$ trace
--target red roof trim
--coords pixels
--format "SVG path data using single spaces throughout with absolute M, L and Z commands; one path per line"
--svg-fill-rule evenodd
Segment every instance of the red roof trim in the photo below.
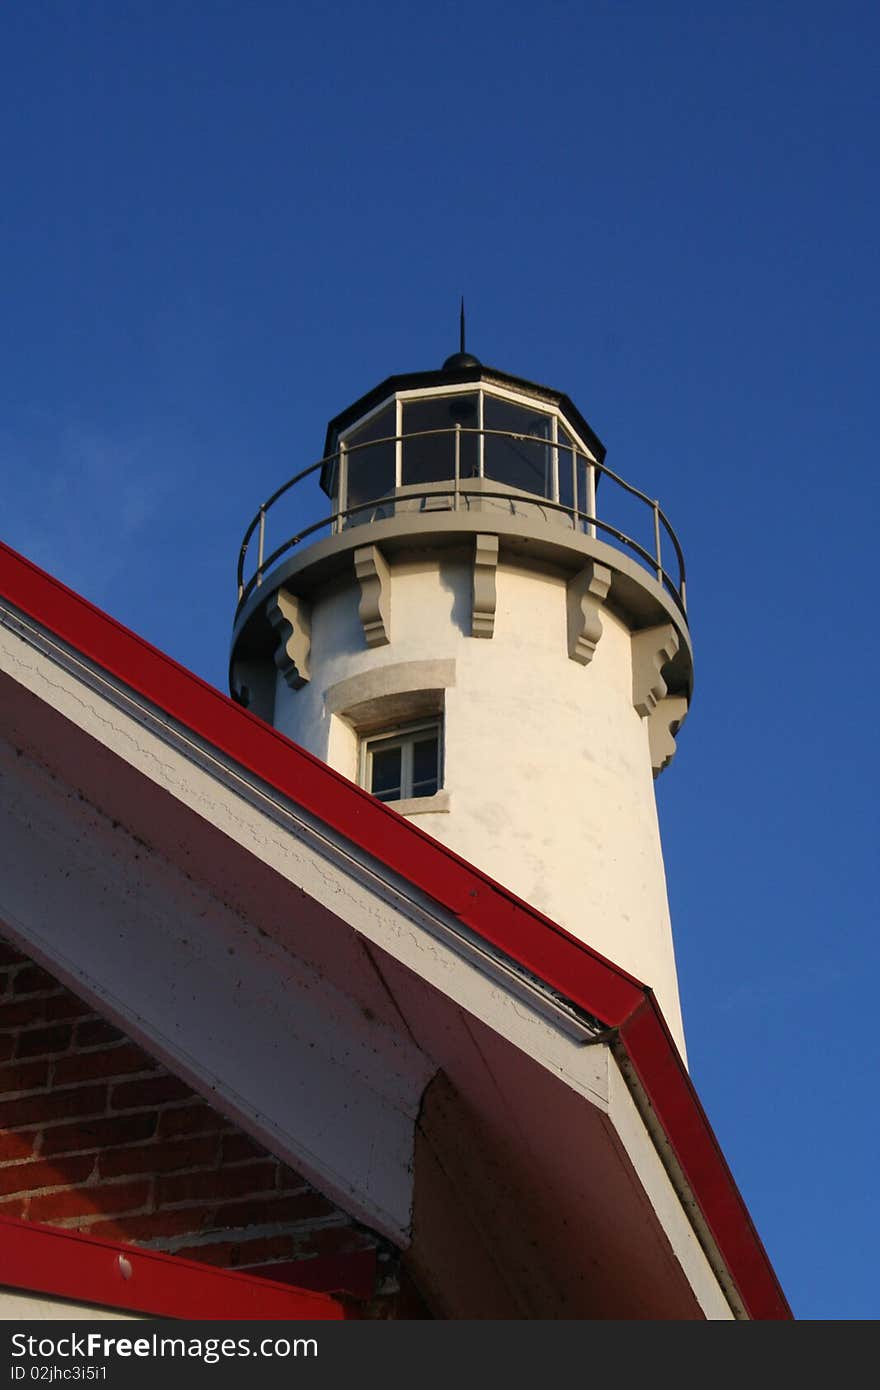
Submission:
M 607 1026 L 617 1028 L 632 1066 L 658 1118 L 750 1316 L 759 1319 L 791 1318 L 787 1302 L 653 996 L 643 985 L 406 820 L 0 542 L 0 591 L 12 604 L 136 692 L 442 905 L 471 929 Z
M 763 1319 L 791 1319 L 791 1311 L 693 1085 L 672 1042 L 664 1020 L 649 990 L 642 1005 L 620 1026 L 619 1035 L 630 1066 L 636 1073 L 705 1217 L 750 1316 Z
M 0 1239 L 3 1251 L 0 1285 L 99 1306 L 178 1319 L 208 1320 L 345 1320 L 357 1314 L 330 1296 L 239 1273 L 217 1269 L 173 1256 L 98 1239 L 81 1233 L 0 1217 Z

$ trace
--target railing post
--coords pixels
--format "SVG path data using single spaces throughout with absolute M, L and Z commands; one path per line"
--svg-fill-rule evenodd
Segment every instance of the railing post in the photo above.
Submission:
M 594 463 L 590 460 L 586 460 L 587 508 L 588 514 L 590 519 L 588 523 L 588 533 L 591 538 L 596 539 L 596 526 L 594 518 L 596 517 L 596 476 Z
M 258 547 L 257 585 L 262 585 L 262 569 L 264 557 L 265 539 L 265 507 L 261 505 L 260 512 Z
M 459 507 L 460 473 L 461 457 L 461 424 L 456 421 L 455 428 L 454 453 L 454 489 L 453 510 L 457 511 Z
M 662 585 L 663 577 L 663 572 L 661 550 L 660 523 L 659 510 L 659 502 L 654 500 L 653 505 L 655 550 L 657 579 Z
M 348 506 L 348 455 L 347 444 L 340 440 L 338 453 L 339 483 L 337 497 L 337 534 L 344 529 L 344 515 Z

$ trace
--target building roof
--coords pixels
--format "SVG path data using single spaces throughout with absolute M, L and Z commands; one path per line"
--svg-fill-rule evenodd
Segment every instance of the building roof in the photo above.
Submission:
M 472 1037 L 486 1054 L 494 1048 L 494 1072 L 553 1114 L 557 1141 L 572 1129 L 588 1100 L 527 1047 L 479 1003 L 451 999 L 442 972 L 421 975 L 418 953 L 405 942 L 394 961 L 404 922 L 422 916 L 443 926 L 453 955 L 491 967 L 494 997 L 505 987 L 521 1014 L 525 997 L 540 1012 L 568 1022 L 582 1058 L 584 1044 L 609 1053 L 640 1119 L 644 1143 L 650 1143 L 712 1269 L 737 1315 L 763 1319 L 791 1317 L 782 1290 L 651 991 L 429 836 L 23 558 L 0 544 L 0 624 L 35 650 L 46 637 L 59 644 L 67 664 L 84 666 L 91 690 L 99 679 L 129 695 L 147 721 L 194 739 L 206 762 L 221 764 L 252 800 L 263 795 L 304 818 L 310 833 L 331 841 L 336 859 L 357 864 L 352 876 L 389 907 L 389 934 L 372 950 L 374 962 L 380 954 L 398 1011 L 427 1020 L 409 1060 L 401 1059 L 393 1111 L 398 1117 L 413 1108 L 427 1075 L 463 1076 L 461 1039 L 452 1035 L 470 1009 Z M 541 1146 L 538 1135 L 521 1179 L 528 1186 L 546 1182 L 538 1217 L 549 1230 L 550 1215 L 579 1181 L 576 1145 L 565 1155 Z M 590 1122 L 591 1143 L 606 1143 L 609 1175 L 623 1155 L 620 1135 L 607 1134 L 613 1103 L 606 1098 L 606 1115 Z M 370 925 L 357 907 L 341 905 L 331 914 L 352 939 L 362 940 Z M 422 1261 L 440 1260 L 438 1223 L 423 1199 L 422 1231 L 433 1231 L 431 1249 L 416 1251 Z M 28 721 L 43 698 L 27 682 L 10 718 Z M 437 1128 L 456 1108 L 435 1083 L 429 1122 Z M 305 925 L 330 933 L 331 916 L 314 911 Z M 369 1201 L 370 1174 L 362 1191 L 348 1174 L 352 1202 Z M 391 1215 L 385 1228 L 404 1235 L 405 1217 Z M 138 798 L 147 809 L 151 794 L 140 773 Z M 341 935 L 321 963 L 331 973 Z M 333 987 L 356 988 L 340 968 Z M 119 780 L 118 793 L 132 801 L 131 785 Z M 423 1114 L 415 1157 L 426 1132 Z M 242 871 L 232 856 L 229 877 Z M 425 1076 L 421 1060 L 431 1054 Z M 54 947 L 42 942 L 47 959 Z M 165 1058 L 173 1063 L 172 1041 Z

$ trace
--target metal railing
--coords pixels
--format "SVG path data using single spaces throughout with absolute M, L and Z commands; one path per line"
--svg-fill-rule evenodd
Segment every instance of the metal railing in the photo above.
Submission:
M 307 467 L 279 487 L 259 508 L 243 536 L 237 567 L 238 610 L 283 556 L 324 530 L 333 535 L 363 522 L 409 511 L 413 502 L 442 501 L 446 490 L 446 510 L 467 511 L 486 500 L 509 504 L 514 514 L 542 514 L 548 521 L 569 522 L 574 531 L 600 538 L 634 556 L 657 579 L 686 616 L 686 581 L 684 555 L 676 534 L 658 502 L 567 442 L 552 442 L 543 437 L 457 425 L 452 429 L 439 429 L 389 436 L 349 446 L 342 442 L 338 450 Z M 508 445 L 540 445 L 547 465 L 543 493 L 510 486 L 485 471 L 485 442 L 494 438 L 506 441 Z M 329 475 L 333 483 L 332 511 L 291 533 L 267 554 L 267 517 L 278 517 L 278 505 L 300 487 L 298 513 L 307 515 L 312 509 L 305 494 L 309 484 Z M 450 475 L 429 483 L 406 483 L 401 451 L 419 440 L 439 437 L 450 438 Z M 348 505 L 364 451 L 387 449 L 386 465 L 393 466 L 394 488 L 383 495 Z M 610 520 L 621 493 L 644 509 L 640 516 L 648 528 L 644 545 Z M 478 469 L 462 478 L 462 437 L 479 436 Z M 664 537 L 674 554 L 674 572 L 667 570 L 663 556 Z M 596 496 L 600 477 L 609 480 L 603 491 L 603 514 L 598 514 Z M 249 576 L 245 576 L 254 543 L 257 561 Z M 560 476 L 572 499 L 560 501 Z M 487 490 L 485 481 L 498 483 L 504 490 Z M 312 506 L 323 506 L 323 496 L 313 496 Z M 469 486 L 479 478 L 479 489 Z

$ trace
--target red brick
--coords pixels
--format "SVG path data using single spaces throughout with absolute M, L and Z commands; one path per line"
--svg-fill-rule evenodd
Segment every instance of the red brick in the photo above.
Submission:
M 0 1006 L 0 1030 L 16 1029 L 22 1026 L 36 1026 L 43 1023 L 46 1017 L 46 1007 L 52 1000 L 44 998 L 32 998 L 14 999 L 8 998 Z
M 100 1018 L 85 1019 L 76 1026 L 75 1045 L 79 1048 L 90 1048 L 103 1044 L 116 1043 L 124 1041 L 124 1035 L 114 1026 L 104 1019 Z
M 38 995 L 6 998 L 0 1005 L 0 1030 L 22 1026 L 37 1026 L 44 1023 L 62 1021 L 91 1014 L 89 1007 L 73 996 L 65 992 L 53 995 Z
M 33 964 L 28 964 L 16 973 L 12 986 L 12 992 L 16 995 L 20 995 L 52 990 L 57 992 L 62 988 L 56 980 L 43 969 Z
M 0 1217 L 7 1217 L 17 1219 L 23 1219 L 27 1210 L 29 1197 L 17 1197 L 0 1201 Z
M 67 991 L 61 994 L 47 998 L 44 1002 L 44 1017 L 48 1020 L 54 1020 L 76 1018 L 93 1014 L 93 1010 L 85 1003 Z
M 19 951 L 8 943 L 4 941 L 0 943 L 0 966 L 9 966 L 22 964 L 26 962 L 27 958 Z
M 81 1157 L 68 1158 L 54 1162 L 39 1160 L 0 1167 L 0 1195 L 8 1195 L 25 1192 L 33 1192 L 40 1188 L 72 1185 L 85 1182 L 94 1167 L 95 1159 L 93 1155 Z
M 248 1135 L 241 1133 L 233 1133 L 223 1136 L 223 1165 L 240 1162 L 249 1159 L 259 1159 L 269 1157 L 264 1146 L 260 1145 Z
M 106 1109 L 107 1097 L 107 1085 L 60 1091 L 49 1091 L 24 1098 L 10 1099 L 0 1102 L 0 1129 L 13 1129 L 36 1124 L 49 1124 L 57 1120 L 102 1113 Z
M 67 1051 L 72 1037 L 72 1025 L 63 1023 L 57 1023 L 48 1027 L 34 1028 L 22 1031 L 19 1035 L 16 1056 L 20 1058 L 43 1056 L 47 1054 L 55 1054 Z
M 58 1126 L 45 1131 L 43 1147 L 44 1154 L 54 1154 L 108 1148 L 114 1145 L 132 1144 L 152 1138 L 156 1126 L 157 1116 L 155 1112 L 147 1112 L 143 1114 L 95 1118 L 89 1122 Z
M 173 1143 L 150 1144 L 133 1148 L 121 1148 L 112 1150 L 102 1155 L 100 1166 L 101 1175 L 109 1177 L 148 1172 L 165 1173 L 198 1167 L 215 1166 L 219 1157 L 219 1136 L 205 1136 L 198 1138 L 191 1138 Z
M 114 1110 L 128 1109 L 150 1105 L 160 1105 L 170 1101 L 187 1098 L 192 1095 L 192 1090 L 176 1077 L 164 1073 L 157 1076 L 118 1085 L 113 1088 L 111 1098 L 111 1105 Z
M 294 1255 L 292 1234 L 287 1234 L 270 1237 L 266 1236 L 248 1241 L 243 1239 L 238 1245 L 238 1255 L 235 1263 L 236 1267 L 245 1268 L 251 1265 L 274 1260 L 289 1259 Z
M 38 1145 L 40 1130 L 30 1130 L 11 1133 L 0 1133 L 0 1162 L 6 1162 L 32 1158 L 35 1154 Z
M 274 1163 L 267 1161 L 224 1170 L 175 1175 L 158 1179 L 157 1205 L 162 1206 L 185 1202 L 210 1202 L 232 1200 L 271 1187 L 274 1175 Z
M 49 1222 L 86 1217 L 98 1214 L 106 1216 L 134 1212 L 148 1204 L 151 1194 L 152 1184 L 149 1179 L 135 1182 L 116 1184 L 102 1184 L 76 1189 L 70 1189 L 40 1196 L 30 1197 L 29 1216 L 31 1220 Z
M 223 1268 L 229 1267 L 236 1247 L 235 1242 L 217 1242 L 204 1245 L 184 1247 L 180 1250 L 175 1249 L 175 1255 L 179 1254 L 184 1258 Z
M 320 1194 L 310 1189 L 299 1194 L 287 1196 L 270 1191 L 263 1196 L 236 1203 L 227 1203 L 209 1212 L 206 1229 L 244 1228 L 248 1226 L 270 1222 L 277 1223 L 321 1219 L 334 1216 L 338 1209 Z
M 279 1162 L 276 1173 L 276 1185 L 279 1189 L 297 1191 L 303 1187 L 304 1180 L 301 1174 L 284 1164 Z
M 274 1259 L 290 1259 L 293 1254 L 293 1241 L 290 1233 L 273 1236 L 262 1236 L 248 1241 L 245 1237 L 240 1241 L 210 1243 L 176 1249 L 174 1253 L 180 1257 L 223 1268 L 240 1268 Z
M 114 1077 L 155 1068 L 156 1063 L 134 1044 L 127 1043 L 121 1046 L 110 1048 L 104 1051 L 80 1054 L 60 1059 L 55 1065 L 54 1084 L 60 1086 L 101 1077 Z
M 231 1129 L 231 1125 L 225 1118 L 206 1104 L 200 1102 L 190 1105 L 164 1110 L 160 1116 L 158 1132 L 160 1137 L 171 1137 L 208 1132 L 215 1133 Z
M 0 1061 L 8 1061 L 12 1056 L 16 1043 L 16 1039 L 14 1035 L 10 1033 L 0 1033 Z
M 122 1217 L 111 1220 L 102 1220 L 89 1225 L 89 1233 L 109 1240 L 132 1241 L 156 1240 L 185 1234 L 198 1235 L 203 1227 L 201 1208 L 187 1208 L 170 1211 L 151 1212 L 129 1217 Z
M 35 1090 L 47 1086 L 49 1074 L 49 1061 L 30 1061 L 32 1062 L 17 1063 L 0 1067 L 0 1094 L 9 1096 L 22 1092 Z
M 354 1228 L 351 1224 L 325 1228 L 308 1232 L 306 1239 L 309 1249 L 318 1254 L 335 1254 L 367 1248 L 370 1243 L 370 1237 Z

